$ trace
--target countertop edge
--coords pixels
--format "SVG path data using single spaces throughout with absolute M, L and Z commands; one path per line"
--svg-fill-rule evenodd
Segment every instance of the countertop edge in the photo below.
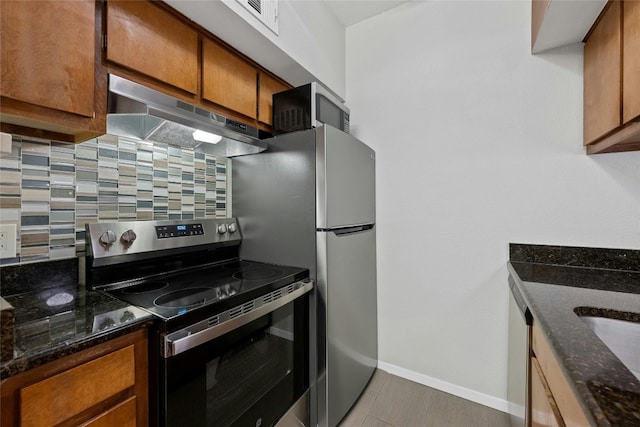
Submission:
M 154 324 L 155 318 L 150 315 L 131 322 L 125 325 L 119 326 L 100 334 L 77 340 L 71 340 L 63 342 L 35 356 L 26 356 L 15 358 L 0 365 L 0 381 L 3 381 L 11 377 L 47 363 L 92 347 L 118 337 L 123 336 L 141 329 L 147 328 Z
M 535 323 L 537 319 L 541 331 L 548 340 L 549 346 L 561 369 L 570 387 L 588 420 L 594 425 L 601 426 L 609 426 L 610 422 L 602 423 L 598 423 L 597 420 L 607 420 L 603 410 L 596 402 L 588 388 L 582 384 L 577 383 L 574 378 L 564 359 L 557 349 L 557 344 L 551 332 L 551 328 L 546 322 L 543 316 L 537 315 L 536 305 L 523 285 L 524 281 L 520 277 L 509 260 L 507 263 L 509 273 L 514 279 L 515 283 L 532 315 Z

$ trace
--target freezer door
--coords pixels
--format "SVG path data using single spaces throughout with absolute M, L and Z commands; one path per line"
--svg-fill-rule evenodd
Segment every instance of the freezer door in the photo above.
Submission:
M 326 323 L 326 339 L 325 360 L 320 361 L 320 370 L 324 367 L 325 371 L 319 373 L 318 382 L 319 406 L 318 425 L 323 426 L 335 427 L 350 409 L 365 388 L 377 365 L 377 301 L 376 278 L 376 236 L 375 227 L 366 231 L 340 235 L 333 232 L 318 233 L 319 256 L 318 265 L 318 283 L 320 319 Z M 326 404 L 326 413 L 322 408 Z
M 322 229 L 329 229 L 343 226 L 367 224 L 375 223 L 375 152 L 368 146 L 352 136 L 327 125 L 316 128 L 316 148 L 317 222 L 317 228 Z

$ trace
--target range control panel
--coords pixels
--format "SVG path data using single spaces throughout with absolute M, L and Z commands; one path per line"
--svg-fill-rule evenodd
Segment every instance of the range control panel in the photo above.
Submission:
M 155 226 L 157 238 L 160 239 L 182 237 L 186 236 L 201 235 L 205 234 L 203 226 L 200 222 L 197 224 L 181 224 L 169 225 Z
M 140 255 L 145 253 L 150 254 L 154 252 L 173 249 L 187 248 L 192 246 L 241 244 L 241 235 L 235 218 L 221 218 L 219 219 L 180 220 L 148 221 L 142 221 L 86 224 L 87 248 L 88 254 L 92 256 L 94 266 L 115 263 L 118 256 L 118 262 L 124 261 L 120 257 Z

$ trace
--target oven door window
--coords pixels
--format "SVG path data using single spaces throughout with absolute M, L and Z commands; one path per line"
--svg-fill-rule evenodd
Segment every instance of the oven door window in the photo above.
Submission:
M 305 366 L 308 355 L 306 343 L 305 316 L 294 316 L 296 302 L 292 302 L 273 312 L 205 344 L 165 360 L 166 396 L 166 418 L 168 426 L 203 426 L 214 427 L 237 426 L 272 426 L 305 390 L 308 381 Z

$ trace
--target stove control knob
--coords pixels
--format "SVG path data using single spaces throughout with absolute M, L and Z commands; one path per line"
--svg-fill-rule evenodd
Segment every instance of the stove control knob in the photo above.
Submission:
M 235 223 L 232 223 L 228 225 L 228 229 L 229 233 L 233 234 L 234 233 L 237 231 L 237 227 Z
M 217 229 L 218 233 L 221 234 L 225 234 L 227 232 L 227 228 L 226 224 L 220 224 Z
M 100 244 L 106 247 L 108 247 L 112 245 L 116 240 L 116 234 L 111 230 L 107 230 L 100 236 L 99 240 Z
M 122 234 L 120 238 L 122 242 L 126 245 L 130 245 L 134 242 L 137 237 L 136 233 L 133 230 L 129 229 Z

